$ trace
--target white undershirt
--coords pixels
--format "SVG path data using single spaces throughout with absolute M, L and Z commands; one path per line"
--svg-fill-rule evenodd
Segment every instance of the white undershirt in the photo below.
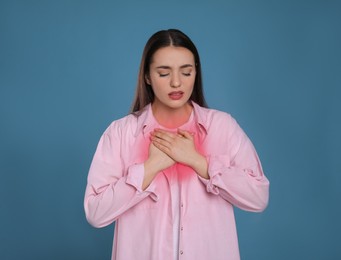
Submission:
M 180 220 L 180 184 L 178 180 L 178 176 L 177 167 L 173 167 L 171 186 L 171 201 L 172 205 L 173 227 L 173 242 L 174 260 L 178 260 L 179 248 L 179 240 Z

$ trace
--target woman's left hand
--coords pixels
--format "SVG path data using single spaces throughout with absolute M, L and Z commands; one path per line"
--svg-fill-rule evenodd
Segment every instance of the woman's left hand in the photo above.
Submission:
M 184 130 L 178 129 L 178 133 L 174 133 L 161 129 L 155 129 L 151 134 L 151 139 L 154 145 L 159 149 L 165 153 L 175 161 L 186 165 L 192 168 L 200 175 L 205 178 L 208 178 L 207 169 L 207 162 L 204 156 L 197 152 L 194 141 L 194 134 Z

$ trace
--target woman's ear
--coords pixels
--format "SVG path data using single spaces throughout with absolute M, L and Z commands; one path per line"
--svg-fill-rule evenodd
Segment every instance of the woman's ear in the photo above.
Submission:
M 149 75 L 145 74 L 145 82 L 149 85 L 151 85 L 150 79 Z

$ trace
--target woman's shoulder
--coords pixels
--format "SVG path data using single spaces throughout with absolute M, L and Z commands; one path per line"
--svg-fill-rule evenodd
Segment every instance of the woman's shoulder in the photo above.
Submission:
M 220 136 L 220 138 L 226 137 L 229 138 L 233 135 L 237 133 L 241 134 L 243 131 L 237 121 L 230 113 L 220 110 L 212 108 L 202 108 L 200 109 L 201 117 L 201 124 L 205 127 L 208 134 L 215 136 Z
M 203 120 L 209 124 L 211 125 L 224 124 L 234 124 L 236 121 L 230 113 L 220 110 L 214 108 L 210 108 L 202 107 L 198 106 L 197 109 L 198 113 L 202 120 Z
M 136 115 L 132 114 L 129 114 L 125 116 L 114 120 L 111 122 L 107 128 L 104 133 L 107 134 L 121 134 L 122 132 L 123 131 L 128 132 L 126 133 L 133 131 L 131 130 L 136 129 L 138 118 Z
M 105 131 L 104 134 L 108 134 L 112 135 L 112 134 L 120 136 L 124 135 L 127 136 L 131 135 L 135 136 L 139 129 L 141 129 L 146 121 L 150 117 L 148 117 L 150 110 L 150 106 L 148 105 L 142 109 L 141 110 L 136 112 L 132 112 L 125 116 L 112 121 Z

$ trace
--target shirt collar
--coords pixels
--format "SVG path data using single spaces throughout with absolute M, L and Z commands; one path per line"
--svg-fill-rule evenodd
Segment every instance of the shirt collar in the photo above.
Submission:
M 137 126 L 135 134 L 136 137 L 142 132 L 145 137 L 158 126 L 158 125 L 153 115 L 150 103 L 144 107 L 137 116 Z M 199 105 L 192 101 L 191 100 L 193 107 L 194 115 L 194 119 L 196 123 L 198 130 L 199 134 L 207 135 L 207 131 L 209 126 L 208 123 L 209 123 L 207 119 L 207 109 L 199 106 Z

